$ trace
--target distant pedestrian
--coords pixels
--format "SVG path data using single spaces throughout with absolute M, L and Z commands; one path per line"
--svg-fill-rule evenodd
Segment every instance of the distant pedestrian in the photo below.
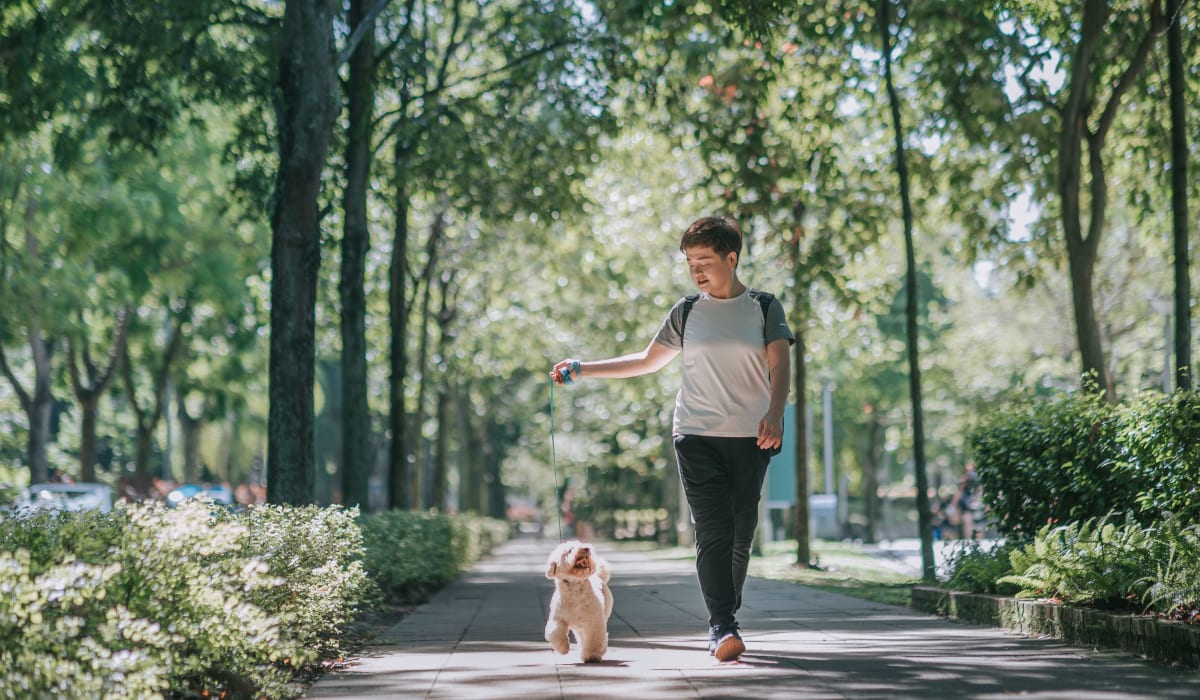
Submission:
M 979 490 L 979 478 L 973 462 L 968 461 L 960 478 L 959 485 L 952 504 L 956 511 L 961 536 L 965 539 L 974 539 L 980 534 L 976 532 L 975 521 L 976 512 L 981 509 L 981 502 Z
M 734 660 L 746 650 L 736 621 L 758 517 L 758 503 L 769 460 L 781 448 L 784 410 L 790 382 L 789 345 L 795 342 L 779 300 L 743 284 L 736 274 L 743 243 L 739 227 L 728 218 L 708 217 L 694 221 L 683 234 L 680 245 L 699 293 L 679 299 L 670 311 L 652 341 L 640 352 L 604 360 L 584 361 L 569 358 L 555 364 L 550 376 L 559 384 L 587 377 L 620 379 L 656 372 L 683 352 L 681 387 L 676 400 L 673 424 L 674 446 L 684 491 L 695 520 L 698 580 L 708 613 L 710 654 L 722 661 Z

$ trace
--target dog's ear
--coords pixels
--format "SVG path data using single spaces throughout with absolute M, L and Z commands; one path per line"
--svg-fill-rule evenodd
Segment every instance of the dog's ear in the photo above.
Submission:
M 545 574 L 548 579 L 553 579 L 556 577 L 557 565 L 555 561 L 548 562 Z
M 606 561 L 596 558 L 595 562 L 596 570 L 595 575 L 604 583 L 608 583 L 610 579 L 610 572 Z

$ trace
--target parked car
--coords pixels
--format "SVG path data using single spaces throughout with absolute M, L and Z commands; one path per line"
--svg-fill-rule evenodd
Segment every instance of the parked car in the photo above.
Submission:
M 45 510 L 66 511 L 97 510 L 106 513 L 112 510 L 115 492 L 109 485 L 98 483 L 85 482 L 83 483 L 43 483 L 32 485 L 23 491 L 12 504 L 12 510 L 17 513 Z
M 167 494 L 166 502 L 169 507 L 176 507 L 186 500 L 191 499 L 210 501 L 216 505 L 225 506 L 231 506 L 235 504 L 233 493 L 228 487 L 221 484 L 182 484 Z

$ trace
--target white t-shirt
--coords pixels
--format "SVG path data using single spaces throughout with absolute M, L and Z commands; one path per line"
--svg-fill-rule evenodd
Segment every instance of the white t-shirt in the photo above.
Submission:
M 714 437 L 757 437 L 759 423 L 770 405 L 770 387 L 765 344 L 778 339 L 795 340 L 778 299 L 771 301 L 764 321 L 757 290 L 748 289 L 742 295 L 728 299 L 716 299 L 703 292 L 692 306 L 681 338 L 683 298 L 676 302 L 655 337 L 655 341 L 675 350 L 682 349 L 682 380 L 675 407 L 673 429 L 674 435 L 700 435 Z

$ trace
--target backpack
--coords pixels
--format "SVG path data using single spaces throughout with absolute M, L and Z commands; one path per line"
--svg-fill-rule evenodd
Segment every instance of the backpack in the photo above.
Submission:
M 756 290 L 751 290 L 751 295 L 756 298 L 760 305 L 763 321 L 764 342 L 765 342 L 766 326 L 766 321 L 770 305 L 775 300 L 775 296 L 769 293 Z M 680 334 L 680 342 L 682 347 L 687 319 L 693 305 L 700 297 L 700 293 L 693 293 L 684 297 L 683 305 L 681 311 Z

